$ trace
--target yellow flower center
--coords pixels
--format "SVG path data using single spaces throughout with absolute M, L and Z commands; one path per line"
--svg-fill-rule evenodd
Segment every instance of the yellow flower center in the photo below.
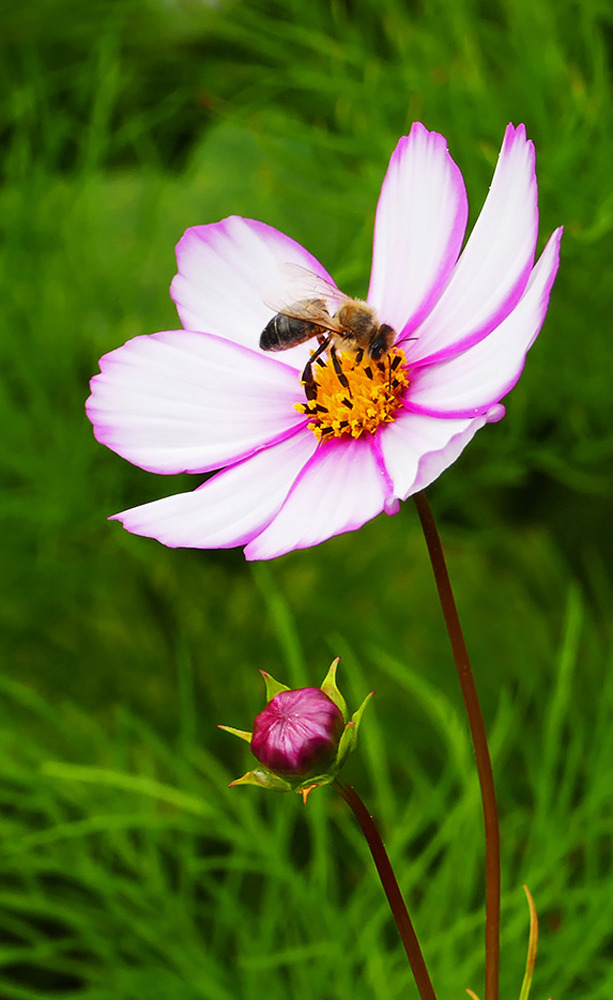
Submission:
M 403 405 L 403 398 L 409 383 L 406 358 L 401 348 L 394 347 L 379 362 L 374 362 L 360 350 L 356 353 L 335 351 L 328 359 L 318 358 L 313 365 L 313 382 L 309 389 L 312 398 L 303 403 L 295 403 L 296 410 L 311 417 L 308 427 L 319 440 L 347 436 L 358 438 L 365 432 L 375 433 L 380 424 L 393 421 Z

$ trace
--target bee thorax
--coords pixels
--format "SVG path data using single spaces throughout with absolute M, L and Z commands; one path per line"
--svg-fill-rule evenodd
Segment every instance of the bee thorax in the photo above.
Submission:
M 376 332 L 378 328 L 377 318 L 373 310 L 365 304 L 358 302 L 350 302 L 343 305 L 335 315 L 335 319 L 348 336 L 355 339 L 358 344 L 362 345 L 368 343 Z

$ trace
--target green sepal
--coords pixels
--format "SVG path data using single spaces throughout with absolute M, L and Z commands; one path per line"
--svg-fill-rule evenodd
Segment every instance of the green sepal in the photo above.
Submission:
M 292 786 L 294 791 L 299 794 L 303 794 L 304 790 L 313 787 L 319 786 L 332 783 L 336 777 L 336 772 L 332 773 L 328 773 L 312 776 Z
M 310 792 L 316 787 L 332 783 L 335 779 L 335 774 L 325 774 L 313 776 L 298 783 L 287 781 L 274 774 L 267 769 L 261 766 L 232 781 L 228 787 L 240 785 L 252 785 L 270 790 L 284 792 L 292 791 L 302 796 L 305 803 Z
M 346 702 L 336 684 L 336 671 L 341 657 L 337 657 L 332 663 L 324 680 L 320 688 L 324 694 L 326 694 L 340 710 L 344 721 L 347 722 L 348 715 Z
M 355 725 L 355 740 L 357 740 L 358 731 L 364 711 L 368 703 L 375 693 L 373 690 L 366 697 L 362 703 L 353 715 L 351 720 Z
M 326 774 L 324 775 L 316 776 L 306 780 L 293 788 L 296 793 L 302 795 L 304 805 L 307 805 L 307 800 L 310 794 L 316 787 L 320 787 L 332 783 L 335 779 L 336 775 Z
M 280 683 L 269 674 L 261 669 L 260 672 L 264 680 L 266 688 L 266 696 L 267 704 L 276 695 L 281 692 L 291 690 L 288 686 Z
M 334 766 L 335 772 L 340 770 L 349 754 L 353 751 L 356 742 L 355 737 L 356 728 L 354 722 L 350 721 L 346 726 L 342 734 L 340 739 Z
M 364 700 L 345 727 L 340 739 L 335 762 L 335 768 L 338 772 L 342 766 L 348 755 L 356 748 L 359 728 L 364 711 L 368 702 L 375 692 L 371 692 Z
M 231 782 L 229 788 L 238 785 L 249 784 L 277 791 L 287 792 L 292 790 L 292 785 L 283 779 L 273 774 L 265 768 L 261 767 L 248 772 L 241 777 Z
M 244 740 L 250 744 L 252 737 L 252 733 L 247 731 L 243 731 L 236 728 L 218 724 L 217 728 L 219 728 L 232 734 L 243 740 Z

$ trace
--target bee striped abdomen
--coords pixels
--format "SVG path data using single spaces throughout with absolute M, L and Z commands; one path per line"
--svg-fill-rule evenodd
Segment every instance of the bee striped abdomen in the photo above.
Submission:
M 323 331 L 319 326 L 281 314 L 277 314 L 269 322 L 261 334 L 259 344 L 260 348 L 267 351 L 281 351 L 301 343 L 316 336 Z
M 277 313 L 267 324 L 260 336 L 259 345 L 262 350 L 269 351 L 281 351 L 305 342 L 321 335 L 327 335 L 327 329 L 315 321 L 315 317 L 308 315 L 315 310 L 317 319 L 328 316 L 324 300 L 317 299 L 299 302 L 286 313 Z

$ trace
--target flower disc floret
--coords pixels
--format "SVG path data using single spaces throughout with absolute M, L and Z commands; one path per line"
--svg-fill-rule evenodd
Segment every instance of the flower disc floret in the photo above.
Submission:
M 403 405 L 402 401 L 409 382 L 405 354 L 400 348 L 394 348 L 380 361 L 374 362 L 360 350 L 356 353 L 334 351 L 326 361 L 320 358 L 313 367 L 313 383 L 308 387 L 313 398 L 304 403 L 296 403 L 296 409 L 312 418 L 307 426 L 319 440 L 347 437 L 359 438 L 365 431 L 373 435 L 381 424 L 392 422 Z
M 324 770 L 331 765 L 336 755 L 339 741 L 345 725 L 341 710 L 320 688 L 310 687 L 278 692 L 254 720 L 251 749 L 255 757 L 272 772 L 283 777 L 304 778 Z

